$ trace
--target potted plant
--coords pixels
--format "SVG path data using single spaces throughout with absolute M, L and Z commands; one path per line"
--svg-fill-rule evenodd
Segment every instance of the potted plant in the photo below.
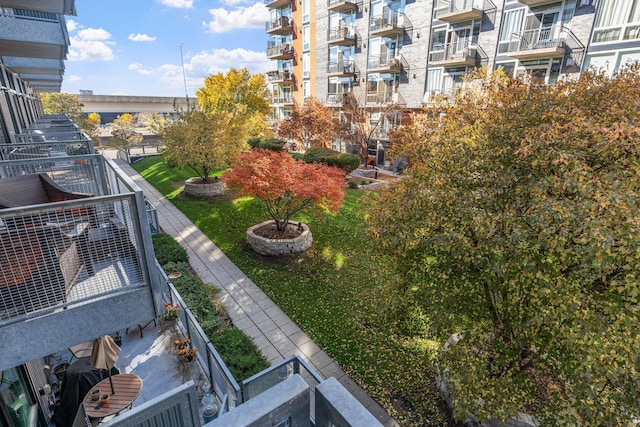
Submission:
M 181 336 L 173 342 L 173 348 L 181 362 L 186 363 L 193 361 L 199 348 L 191 346 L 191 340 L 186 336 Z
M 68 145 L 66 148 L 66 152 L 69 156 L 73 156 L 84 155 L 90 154 L 90 151 L 88 147 L 84 144 L 71 144 L 73 145 Z M 83 163 L 87 163 L 87 159 L 80 159 L 75 161 L 75 163 L 81 164 Z
M 175 305 L 171 303 L 165 303 L 164 306 L 164 312 L 162 316 L 163 320 L 166 322 L 174 322 L 178 319 L 179 315 L 179 307 L 177 304 Z

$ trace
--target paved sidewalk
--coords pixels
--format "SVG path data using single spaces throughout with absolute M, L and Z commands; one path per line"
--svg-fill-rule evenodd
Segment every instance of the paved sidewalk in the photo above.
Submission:
M 299 355 L 325 378 L 334 377 L 353 395 L 385 426 L 400 426 L 374 399 L 369 396 L 313 341 L 255 284 L 227 258 L 221 250 L 209 239 L 182 213 L 124 161 L 115 160 L 119 167 L 132 178 L 137 185 L 141 187 L 146 197 L 156 206 L 161 228 L 176 239 L 188 252 L 191 265 L 203 282 L 213 285 L 222 291 L 219 295 L 234 324 L 252 338 L 267 360 L 272 364 L 294 355 Z

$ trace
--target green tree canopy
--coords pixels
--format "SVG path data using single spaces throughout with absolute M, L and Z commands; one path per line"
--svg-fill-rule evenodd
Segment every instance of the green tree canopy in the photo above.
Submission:
M 246 106 L 246 111 L 250 116 L 255 113 L 268 114 L 270 111 L 268 100 L 268 91 L 265 78 L 263 74 L 252 74 L 245 68 L 239 70 L 232 68 L 226 73 L 218 73 L 207 76 L 204 81 L 204 86 L 198 89 L 196 95 L 201 109 L 206 112 L 223 111 L 233 111 L 237 105 L 242 105 Z
M 244 120 L 239 120 L 238 115 L 244 110 L 245 106 L 239 106 L 235 112 L 219 111 L 210 113 L 194 110 L 182 113 L 178 120 L 167 125 L 159 133 L 165 143 L 164 157 L 170 165 L 183 168 L 187 167 L 192 169 L 205 181 L 209 180 L 211 173 L 217 170 L 228 166 L 232 156 L 248 148 L 245 135 Z
M 88 122 L 83 110 L 83 105 L 78 100 L 77 95 L 56 92 L 46 93 L 47 92 L 41 94 L 41 98 L 43 109 L 45 114 L 66 114 L 79 127 L 84 131 L 91 133 L 91 126 Z
M 111 141 L 115 146 L 127 149 L 132 145 L 138 144 L 143 141 L 143 135 L 136 131 L 136 122 L 135 117 L 128 113 L 121 114 L 111 124 L 112 129 L 111 133 L 112 135 Z
M 601 74 L 586 73 L 576 81 L 560 82 L 554 86 L 509 79 L 497 72 L 457 95 L 454 103 L 437 102 L 398 135 L 397 152 L 407 155 L 411 164 L 408 177 L 384 193 L 369 214 L 369 226 L 379 248 L 389 255 L 403 280 L 397 284 L 398 300 L 417 303 L 430 318 L 431 335 L 444 346 L 437 359 L 455 402 L 456 416 L 464 419 L 469 413 L 506 419 L 519 411 L 537 416 L 544 425 L 625 425 L 638 416 L 640 396 L 640 312 L 638 308 L 640 259 L 640 125 L 640 72 L 637 66 L 609 78 Z M 443 345 L 454 333 L 464 333 L 456 345 Z

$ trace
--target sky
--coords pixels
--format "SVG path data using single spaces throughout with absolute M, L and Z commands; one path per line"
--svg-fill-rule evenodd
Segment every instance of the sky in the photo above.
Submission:
M 193 97 L 207 75 L 228 71 L 231 67 L 240 68 L 246 67 L 251 73 L 263 73 L 274 67 L 266 55 L 267 35 L 264 28 L 269 15 L 263 0 L 102 0 L 75 0 L 77 16 L 66 16 L 70 42 L 61 92 L 78 94 L 80 90 L 92 90 L 95 95 L 126 95 L 182 97 L 186 95 Z

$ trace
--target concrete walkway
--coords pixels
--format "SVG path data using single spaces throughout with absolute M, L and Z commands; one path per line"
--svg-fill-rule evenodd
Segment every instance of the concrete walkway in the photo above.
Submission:
M 219 297 L 224 304 L 235 326 L 242 330 L 251 337 L 267 360 L 272 364 L 294 355 L 299 355 L 325 378 L 334 377 L 353 395 L 385 426 L 400 426 L 377 402 L 369 396 L 313 341 L 254 283 L 208 238 L 181 212 L 125 162 L 116 160 L 119 167 L 131 177 L 157 209 L 160 225 L 163 230 L 174 237 L 188 252 L 191 265 L 203 282 L 213 285 L 221 290 Z

